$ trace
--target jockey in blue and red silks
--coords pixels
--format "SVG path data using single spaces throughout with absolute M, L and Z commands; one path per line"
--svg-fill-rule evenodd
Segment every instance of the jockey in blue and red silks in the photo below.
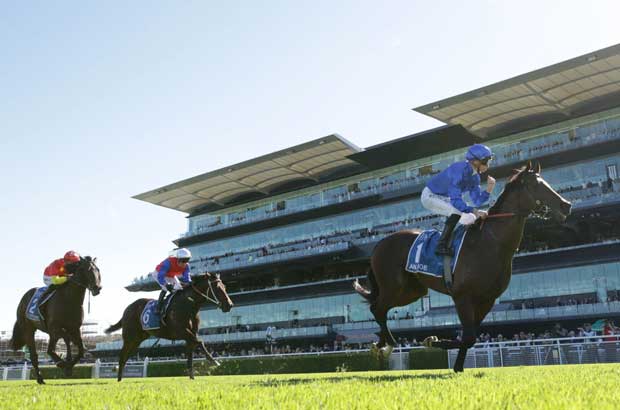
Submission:
M 166 293 L 181 289 L 191 283 L 189 261 L 191 258 L 191 254 L 189 250 L 184 248 L 180 248 L 175 251 L 173 256 L 171 256 L 162 261 L 150 275 L 155 279 L 162 289 L 159 296 L 158 303 L 159 314 L 163 314 L 163 303 Z M 181 277 L 180 281 L 177 277 Z
M 469 206 L 462 198 L 464 192 L 468 192 L 470 198 L 477 208 L 487 202 L 495 186 L 496 180 L 488 175 L 486 192 L 480 189 L 480 175 L 489 169 L 489 162 L 493 156 L 491 149 L 484 144 L 475 144 L 468 149 L 465 161 L 456 162 L 432 178 L 422 192 L 421 199 L 422 204 L 425 208 L 434 212 L 448 217 L 436 249 L 436 255 L 449 255 L 453 253 L 449 243 L 450 237 L 458 221 L 464 225 L 471 225 L 479 218 L 486 218 L 486 212 Z
M 63 257 L 55 260 L 48 265 L 44 271 L 43 280 L 48 289 L 42 294 L 39 300 L 44 300 L 52 291 L 65 283 L 68 279 L 69 275 L 71 275 L 73 269 L 80 260 L 80 256 L 77 252 L 70 250 L 65 253 Z

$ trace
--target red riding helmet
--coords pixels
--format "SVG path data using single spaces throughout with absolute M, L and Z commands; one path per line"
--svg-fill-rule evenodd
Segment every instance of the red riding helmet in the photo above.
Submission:
M 75 263 L 80 261 L 80 255 L 76 252 L 72 250 L 67 252 L 66 252 L 63 258 L 66 264 L 67 263 Z

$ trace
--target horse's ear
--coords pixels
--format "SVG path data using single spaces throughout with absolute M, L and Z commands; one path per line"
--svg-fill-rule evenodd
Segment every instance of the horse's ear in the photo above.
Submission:
M 97 259 L 97 257 L 94 257 L 92 261 L 94 263 L 96 263 Z
M 525 171 L 528 171 L 532 169 L 532 164 L 531 160 L 528 160 L 527 164 L 526 165 Z
M 536 166 L 536 173 L 539 174 L 540 174 L 542 169 L 541 166 L 540 162 L 537 161 Z

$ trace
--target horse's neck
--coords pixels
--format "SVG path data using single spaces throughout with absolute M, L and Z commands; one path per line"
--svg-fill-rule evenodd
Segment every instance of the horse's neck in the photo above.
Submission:
M 509 252 L 512 257 L 518 248 L 521 242 L 524 230 L 525 222 L 526 218 L 521 214 L 517 204 L 513 204 L 514 200 L 505 199 L 502 203 L 500 207 L 493 207 L 490 214 L 514 214 L 514 216 L 508 216 L 495 219 L 487 225 L 491 235 L 496 242 L 500 244 L 501 248 Z
M 85 297 L 86 289 L 81 286 L 77 285 L 72 282 L 67 282 L 66 285 L 60 288 L 59 292 L 62 296 L 64 302 L 72 302 L 77 304 L 81 306 L 83 304 Z
M 189 298 L 188 298 L 191 303 L 192 307 L 192 310 L 195 310 L 197 312 L 200 308 L 205 302 L 204 297 L 197 293 L 195 289 L 199 291 L 204 294 L 206 294 L 206 292 L 202 289 L 194 284 L 195 290 L 192 286 L 191 286 L 184 291 L 189 293 Z

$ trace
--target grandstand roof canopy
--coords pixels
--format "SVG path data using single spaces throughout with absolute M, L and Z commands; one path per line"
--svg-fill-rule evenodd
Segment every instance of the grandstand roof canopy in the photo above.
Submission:
M 499 137 L 620 105 L 620 44 L 575 58 L 497 83 L 462 94 L 415 108 L 414 110 L 432 117 L 448 124 L 459 124 L 481 137 L 486 138 Z
M 373 146 L 367 148 L 363 151 L 350 155 L 350 158 L 370 168 L 375 169 L 387 167 L 396 164 L 447 152 L 456 149 L 464 147 L 480 141 L 480 138 L 472 134 L 462 126 L 458 125 L 453 126 L 447 125 L 428 130 Z
M 288 190 L 321 183 L 359 169 L 360 165 L 347 157 L 361 150 L 338 135 L 334 134 L 289 148 L 184 180 L 134 196 L 133 198 L 180 211 L 192 213 L 212 205 L 217 208 L 269 196 Z

